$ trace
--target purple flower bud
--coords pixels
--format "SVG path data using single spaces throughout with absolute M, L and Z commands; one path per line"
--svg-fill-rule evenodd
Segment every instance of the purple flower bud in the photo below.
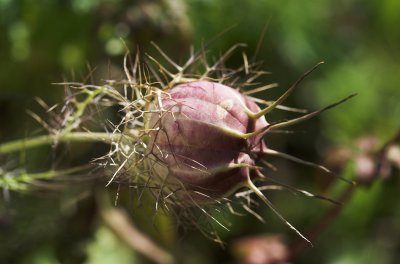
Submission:
M 261 109 L 248 97 L 243 95 L 233 88 L 221 84 L 208 81 L 196 81 L 178 85 L 174 87 L 166 94 L 162 96 L 155 108 L 156 112 L 151 115 L 148 128 L 152 129 L 150 144 L 151 153 L 158 162 L 156 172 L 166 178 L 166 182 L 176 184 L 178 188 L 185 189 L 193 201 L 200 201 L 205 202 L 211 198 L 218 199 L 228 195 L 243 185 L 249 179 L 256 177 L 254 167 L 256 162 L 266 148 L 261 133 L 246 139 L 245 135 L 267 126 L 268 124 L 263 116 L 256 119 L 250 116 Z

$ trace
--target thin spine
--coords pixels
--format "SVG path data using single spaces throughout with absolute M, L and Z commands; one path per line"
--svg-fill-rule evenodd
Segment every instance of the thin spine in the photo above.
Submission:
M 289 97 L 302 81 L 308 76 L 322 64 L 325 62 L 321 62 L 317 64 L 311 69 L 304 74 L 280 97 L 273 103 L 267 107 L 257 113 L 250 115 L 251 118 L 256 119 L 257 119 L 271 111 L 278 105 L 282 103 L 285 99 Z
M 277 209 L 276 210 L 272 203 L 258 188 L 252 181 L 248 176 L 247 181 L 247 187 L 253 191 L 270 209 L 274 212 L 274 214 L 299 236 L 306 241 L 312 246 L 313 246 L 310 240 L 308 239 L 282 216 Z
M 319 169 L 329 174 L 346 182 L 351 184 L 355 184 L 355 182 L 342 177 L 338 176 L 330 170 L 327 168 L 321 165 L 308 161 L 304 160 L 288 154 L 274 150 L 270 149 L 266 149 L 265 151 L 264 149 L 264 154 L 271 155 L 279 157 L 301 164 Z
M 270 124 L 254 132 L 243 134 L 242 135 L 243 138 L 246 139 L 266 132 L 274 129 L 278 129 L 285 128 L 287 127 L 301 122 L 312 118 L 336 106 L 345 102 L 353 97 L 357 95 L 358 94 L 353 94 L 341 100 L 326 107 L 308 114 L 304 115 L 300 117 L 289 120 Z

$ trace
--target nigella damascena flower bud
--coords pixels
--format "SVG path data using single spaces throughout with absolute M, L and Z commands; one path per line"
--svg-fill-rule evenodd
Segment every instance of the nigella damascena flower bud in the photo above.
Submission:
M 245 135 L 256 131 L 268 126 L 264 116 L 255 119 L 250 116 L 262 110 L 248 97 L 243 95 L 238 91 L 226 85 L 209 81 L 195 81 L 174 86 L 168 93 L 162 95 L 150 120 L 149 127 L 152 131 L 151 136 L 151 152 L 158 161 L 159 173 L 163 173 L 167 183 L 175 183 L 177 187 L 190 196 L 188 202 L 192 199 L 196 201 L 208 201 L 226 196 L 239 188 L 248 180 L 257 176 L 255 166 L 256 162 L 261 156 L 266 148 L 262 136 L 258 134 L 247 138 Z

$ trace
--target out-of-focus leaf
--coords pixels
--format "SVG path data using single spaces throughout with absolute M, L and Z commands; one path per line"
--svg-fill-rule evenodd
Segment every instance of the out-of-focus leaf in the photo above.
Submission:
M 104 227 L 100 226 L 96 232 L 93 241 L 88 245 L 87 250 L 88 258 L 86 264 L 107 264 L 111 263 L 132 264 L 137 263 L 137 259 L 134 251 L 124 243 L 120 240 L 108 229 Z

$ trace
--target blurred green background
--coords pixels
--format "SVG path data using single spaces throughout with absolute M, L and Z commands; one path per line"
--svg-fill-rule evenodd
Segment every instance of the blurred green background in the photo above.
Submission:
M 63 101 L 63 88 L 51 84 L 64 81 L 90 81 L 90 76 L 98 83 L 107 78 L 110 68 L 114 78 L 122 77 L 123 56 L 126 50 L 125 45 L 133 52 L 139 47 L 142 52 L 157 53 L 149 42 L 154 41 L 177 62 L 183 62 L 188 56 L 191 45 L 199 49 L 204 42 L 214 40 L 208 48 L 216 57 L 237 43 L 247 43 L 245 50 L 249 57 L 255 54 L 257 43 L 263 39 L 256 59 L 264 62 L 262 69 L 273 72 L 261 80 L 264 84 L 278 82 L 280 87 L 257 95 L 268 100 L 274 99 L 307 70 L 320 61 L 326 62 L 303 83 L 286 104 L 291 106 L 315 110 L 357 92 L 356 98 L 314 119 L 295 126 L 292 134 L 274 134 L 267 137 L 267 144 L 287 153 L 335 168 L 344 176 L 351 178 L 357 177 L 357 157 L 364 155 L 372 160 L 376 152 L 400 130 L 400 0 L 363 1 L 359 0 L 316 1 L 241 0 L 235 1 L 191 0 L 128 1 L 118 0 L 0 0 L 0 142 L 39 133 L 39 126 L 26 113 L 26 108 L 45 116 L 33 97 L 38 97 L 51 104 Z M 5 193 L 0 199 L 0 263 L 148 263 L 145 258 L 131 249 L 98 220 L 98 213 L 90 186 L 72 186 L 61 191 L 37 191 L 29 193 Z M 398 263 L 400 258 L 400 205 L 398 197 L 400 186 L 398 169 L 394 168 L 383 177 L 377 177 L 368 186 L 360 185 L 331 226 L 315 240 L 313 249 L 308 247 L 295 257 L 294 263 Z M 121 202 L 120 207 L 126 207 L 136 224 L 162 246 L 174 254 L 183 263 L 230 263 L 238 261 L 236 246 L 244 236 L 280 234 L 290 246 L 298 238 L 264 206 L 254 209 L 267 220 L 265 225 L 253 217 L 226 216 L 232 224 L 230 233 L 220 229 L 220 236 L 226 243 L 225 250 L 194 229 L 177 235 L 149 224 L 153 211 L 147 207 L 134 211 L 132 204 Z M 300 231 L 306 233 L 333 205 L 299 196 L 284 191 L 269 194 L 275 205 Z M 345 183 L 332 184 L 317 170 L 277 159 L 272 161 L 279 169 L 272 176 L 286 183 L 336 198 L 348 187 Z M 52 159 L 47 148 L 23 158 L 26 166 L 35 169 L 51 166 Z M 90 160 L 103 149 L 84 146 L 74 158 Z M 270 121 L 293 117 L 297 115 L 277 110 L 269 117 Z M 242 64 L 242 54 L 238 51 L 229 62 L 233 67 Z M 365 147 L 359 138 L 371 138 L 372 148 Z M 1 162 L 13 163 L 5 157 L 1 157 Z M 112 197 L 116 190 L 109 189 Z M 344 149 L 344 154 L 334 148 Z

